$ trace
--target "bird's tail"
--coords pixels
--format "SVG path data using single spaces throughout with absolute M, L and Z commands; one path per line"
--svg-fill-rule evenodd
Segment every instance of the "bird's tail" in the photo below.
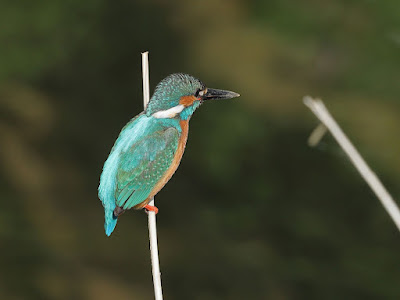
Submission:
M 105 215 L 105 221 L 104 225 L 106 234 L 109 237 L 114 230 L 116 226 L 118 217 L 114 216 L 113 210 L 106 210 Z

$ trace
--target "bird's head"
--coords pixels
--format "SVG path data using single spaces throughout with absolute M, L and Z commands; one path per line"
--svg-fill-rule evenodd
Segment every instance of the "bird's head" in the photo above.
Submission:
M 222 99 L 228 99 L 240 96 L 239 94 L 230 91 L 208 88 L 199 80 L 187 74 L 171 74 L 160 82 L 157 86 L 153 95 L 146 109 L 146 115 L 155 117 L 156 118 L 173 118 L 179 116 L 182 120 L 187 120 L 204 101 Z

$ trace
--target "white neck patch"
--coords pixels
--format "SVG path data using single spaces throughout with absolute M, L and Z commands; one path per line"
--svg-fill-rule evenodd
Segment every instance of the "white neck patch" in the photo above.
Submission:
M 181 104 L 167 110 L 159 111 L 153 114 L 152 116 L 156 118 L 173 118 L 178 114 L 184 110 L 185 106 Z

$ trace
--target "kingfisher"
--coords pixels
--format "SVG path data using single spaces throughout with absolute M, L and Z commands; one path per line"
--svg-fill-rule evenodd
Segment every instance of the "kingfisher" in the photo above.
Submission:
M 210 100 L 228 99 L 241 96 L 231 91 L 208 88 L 198 79 L 188 74 L 176 73 L 164 78 L 157 86 L 145 110 L 130 120 L 121 131 L 103 167 L 98 190 L 98 194 L 105 211 L 105 233 L 109 237 L 115 228 L 118 217 L 127 210 L 132 208 L 158 212 L 156 207 L 148 204 L 153 197 L 165 186 L 177 169 L 183 155 L 188 137 L 189 121 L 196 109 L 203 103 Z

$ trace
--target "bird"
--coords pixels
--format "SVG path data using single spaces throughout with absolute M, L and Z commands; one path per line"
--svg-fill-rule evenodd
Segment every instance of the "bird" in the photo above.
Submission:
M 107 159 L 104 164 L 98 189 L 98 195 L 104 208 L 105 216 L 104 226 L 106 235 L 110 236 L 114 230 L 118 219 L 125 211 L 132 208 L 158 212 L 156 207 L 148 204 L 153 197 L 164 187 L 178 168 L 183 155 L 188 137 L 189 121 L 192 115 L 201 104 L 210 100 L 230 99 L 241 96 L 239 94 L 231 91 L 208 88 L 198 79 L 190 75 L 181 73 L 175 73 L 164 78 L 157 86 L 145 110 L 134 117 L 124 126 L 115 142 Z

